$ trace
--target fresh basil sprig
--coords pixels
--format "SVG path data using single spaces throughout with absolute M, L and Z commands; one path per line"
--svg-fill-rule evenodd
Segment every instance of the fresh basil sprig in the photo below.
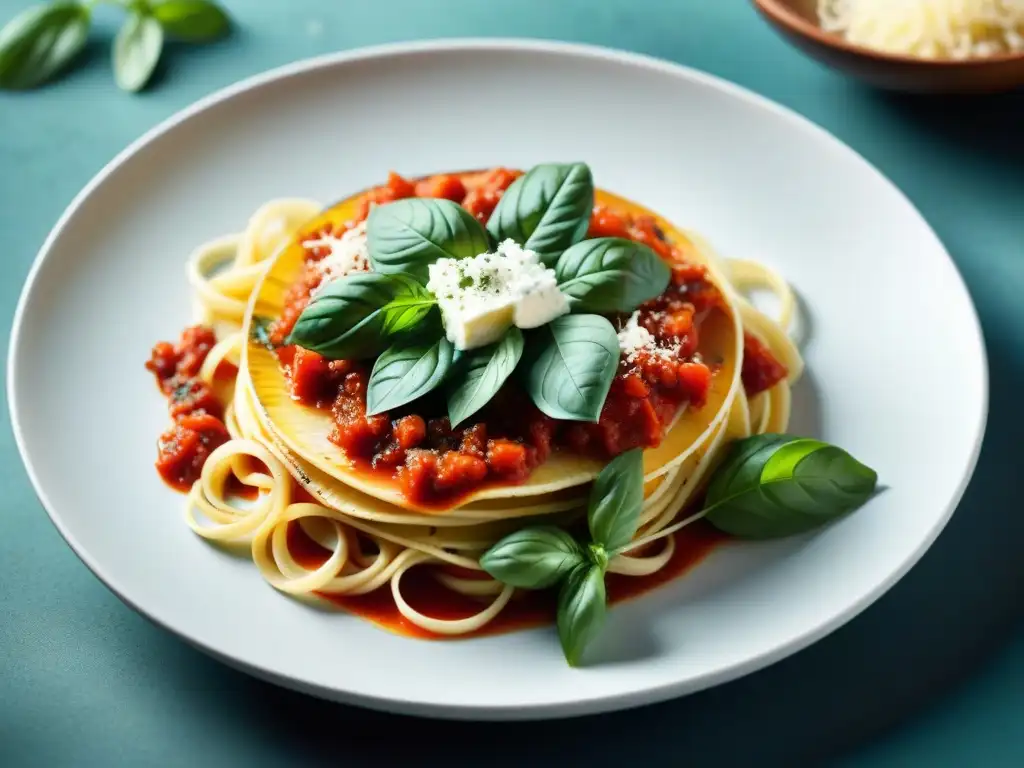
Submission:
M 522 332 L 512 327 L 498 344 L 468 351 L 446 380 L 451 424 L 462 423 L 489 402 L 516 369 L 534 403 L 544 413 L 556 419 L 597 422 L 619 365 L 620 353 L 616 331 L 602 314 L 627 312 L 665 291 L 671 272 L 654 251 L 644 245 L 620 238 L 585 239 L 595 199 L 591 170 L 583 163 L 537 165 L 513 182 L 503 194 L 485 228 L 462 206 L 444 199 L 409 198 L 375 206 L 367 219 L 367 247 L 376 278 L 357 275 L 334 281 L 303 311 L 289 341 L 333 358 L 370 357 L 386 348 L 389 336 L 423 328 L 437 301 L 423 286 L 430 265 L 442 258 L 464 259 L 491 251 L 495 242 L 507 239 L 536 252 L 554 270 L 560 291 L 571 297 L 573 315 L 564 315 L 539 328 L 530 330 L 524 347 Z M 404 291 L 389 296 L 379 292 L 382 286 L 392 286 L 386 275 L 407 280 Z M 427 345 L 444 332 L 437 332 L 420 340 Z
M 684 520 L 680 527 L 703 517 L 716 527 L 737 537 L 755 539 L 783 537 L 811 530 L 859 508 L 875 494 L 878 474 L 841 449 L 818 440 L 777 434 L 751 436 L 734 443 L 708 483 L 704 510 Z M 587 644 L 595 637 L 606 615 L 605 571 L 610 560 L 647 540 L 634 540 L 644 497 L 643 452 L 636 448 L 613 459 L 596 478 L 588 503 L 588 524 L 591 540 L 585 547 L 564 532 L 555 533 L 549 528 L 525 528 L 502 539 L 481 557 L 480 566 L 496 580 L 519 588 L 542 589 L 560 584 L 557 613 L 558 632 L 567 663 L 576 667 Z
M 115 38 L 112 51 L 115 80 L 122 89 L 133 92 L 141 90 L 150 80 L 164 49 L 164 34 L 185 42 L 200 43 L 215 40 L 230 30 L 230 19 L 219 6 L 208 0 L 164 0 L 158 3 L 141 0 L 109 3 L 120 6 L 129 14 Z M 60 0 L 28 8 L 0 29 L 0 89 L 30 89 L 49 81 L 68 66 L 84 46 L 90 29 L 92 2 L 69 2 Z
M 525 248 L 535 251 L 546 265 L 552 266 L 564 250 L 583 239 L 587 231 L 594 202 L 594 186 L 591 171 L 585 163 L 543 164 L 534 167 L 513 182 L 504 193 L 488 222 L 487 229 L 497 243 L 510 238 Z
M 286 342 L 317 352 L 331 359 L 362 359 L 375 356 L 388 346 L 390 336 L 410 328 L 424 318 L 432 305 L 431 297 L 419 283 L 404 275 L 368 272 L 352 274 L 330 282 L 303 310 Z
M 630 312 L 645 302 L 662 294 L 669 284 L 671 273 L 665 262 L 648 246 L 622 238 L 598 238 L 581 241 L 562 253 L 554 267 L 560 290 L 574 299 L 573 310 L 602 313 Z
M 410 198 L 375 206 L 367 218 L 367 247 L 375 278 L 357 274 L 333 282 L 303 310 L 289 341 L 333 358 L 370 357 L 386 348 L 389 336 L 423 328 L 437 301 L 422 285 L 431 264 L 442 258 L 462 259 L 491 251 L 495 242 L 509 239 L 538 253 L 547 265 L 560 264 L 556 276 L 574 300 L 573 311 L 623 312 L 660 293 L 668 283 L 668 271 L 651 249 L 621 239 L 581 241 L 586 235 L 594 202 L 594 187 L 589 167 L 581 163 L 538 165 L 512 183 L 502 196 L 485 229 L 464 207 L 444 199 Z M 530 333 L 526 345 L 519 329 L 512 327 L 497 344 L 468 351 L 446 381 L 451 424 L 460 424 L 488 403 L 518 366 L 535 405 L 550 417 L 569 420 L 597 421 L 617 369 L 620 354 L 615 330 L 607 319 L 596 314 L 565 315 Z M 390 297 L 380 290 L 396 290 L 385 276 L 406 279 L 408 287 Z M 426 346 L 444 331 L 419 335 Z
M 705 501 L 706 519 L 717 528 L 738 537 L 757 539 L 783 537 L 814 529 L 859 507 L 875 494 L 878 474 L 842 449 L 817 440 L 778 434 L 767 434 L 747 438 L 733 444 L 726 458 L 709 483 Z
M 597 634 L 604 620 L 606 609 L 604 577 L 611 551 L 633 539 L 643 502 L 642 449 L 633 449 L 617 456 L 604 467 L 594 484 L 588 504 L 588 524 L 591 541 L 584 547 L 565 532 L 554 533 L 551 528 L 530 527 L 510 534 L 489 549 L 480 559 L 480 566 L 495 579 L 513 586 L 530 589 L 542 589 L 560 584 L 557 617 L 558 631 L 565 657 L 570 665 L 577 666 L 584 649 Z

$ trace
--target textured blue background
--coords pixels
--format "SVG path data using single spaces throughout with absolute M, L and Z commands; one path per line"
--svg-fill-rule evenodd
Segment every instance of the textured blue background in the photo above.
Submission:
M 32 257 L 62 210 L 94 173 L 141 132 L 201 96 L 247 75 L 310 55 L 385 41 L 460 35 L 532 36 L 598 43 L 664 57 L 723 76 L 790 106 L 837 134 L 885 171 L 916 202 L 953 254 L 979 307 L 991 358 L 993 419 L 975 480 L 952 523 L 923 561 L 887 596 L 846 627 L 805 652 L 751 677 L 684 700 L 631 712 L 568 722 L 525 725 L 464 725 L 389 717 L 318 702 L 250 679 L 204 657 L 130 611 L 90 575 L 58 537 L 31 491 L 10 436 L 6 405 L 0 412 L 0 486 L 4 491 L 0 547 L 0 764 L 14 766 L 118 765 L 265 766 L 307 762 L 359 765 L 404 760 L 433 763 L 512 765 L 531 758 L 613 765 L 629 760 L 696 765 L 801 765 L 839 754 L 848 765 L 1024 766 L 1024 735 L 1018 713 L 1024 702 L 1024 565 L 1019 403 L 1024 377 L 1024 94 L 972 100 L 935 100 L 887 96 L 863 89 L 809 62 L 777 40 L 741 0 L 227 0 L 240 28 L 231 40 L 203 49 L 173 48 L 153 91 L 133 98 L 114 89 L 106 50 L 119 14 L 109 7 L 98 10 L 99 28 L 84 67 L 56 85 L 25 95 L 0 94 L 0 228 L 3 266 L 0 299 L 6 329 Z M 0 0 L 0 18 L 14 15 L 22 0 Z

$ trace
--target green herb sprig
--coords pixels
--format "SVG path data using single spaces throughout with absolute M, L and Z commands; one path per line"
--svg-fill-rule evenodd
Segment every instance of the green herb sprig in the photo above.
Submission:
M 606 613 L 605 573 L 612 553 L 629 542 L 635 533 L 643 503 L 643 458 L 641 449 L 634 449 L 618 456 L 606 465 L 593 484 L 588 503 L 589 543 L 579 543 L 563 530 L 547 528 L 526 528 L 506 536 L 487 551 L 480 560 L 481 567 L 498 581 L 523 589 L 543 589 L 559 585 L 557 625 L 563 652 L 568 663 L 574 667 L 579 664 L 583 650 L 599 632 Z
M 0 89 L 25 90 L 38 87 L 66 71 L 85 46 L 91 26 L 93 7 L 102 2 L 122 8 L 128 14 L 113 42 L 112 60 L 116 84 L 123 90 L 134 92 L 142 90 L 150 80 L 164 50 L 165 40 L 169 38 L 190 43 L 205 43 L 221 38 L 230 31 L 231 23 L 227 14 L 220 6 L 208 0 L 93 0 L 81 2 L 56 1 L 27 8 L 0 29 Z
M 634 540 L 644 498 L 643 452 L 638 448 L 614 458 L 597 477 L 589 496 L 587 517 L 590 540 L 583 544 L 559 528 L 529 527 L 506 536 L 485 552 L 479 565 L 496 580 L 515 587 L 534 590 L 558 587 L 557 628 L 566 662 L 577 667 L 588 644 L 598 635 L 606 614 L 605 576 L 609 562 L 619 555 L 670 534 L 702 518 L 723 531 L 742 538 L 761 539 L 781 537 L 809 531 L 855 510 L 875 495 L 877 474 L 841 449 L 820 441 L 780 434 L 753 436 L 734 443 L 710 480 L 703 510 L 649 537 Z
M 485 406 L 517 370 L 536 406 L 547 415 L 564 420 L 597 422 L 618 366 L 620 353 L 615 329 L 604 314 L 630 311 L 666 290 L 671 271 L 650 247 L 620 238 L 585 239 L 594 202 L 594 187 L 590 170 L 584 163 L 538 165 L 514 181 L 503 194 L 485 229 L 466 209 L 448 200 L 412 198 L 374 207 L 367 221 L 367 244 L 373 272 L 335 279 L 306 306 L 287 341 L 335 359 L 386 357 L 387 364 L 375 365 L 368 384 L 369 414 L 407 403 L 441 387 L 447 391 L 449 419 L 456 426 Z M 525 333 L 512 326 L 495 344 L 456 355 L 425 353 L 444 333 L 434 309 L 438 301 L 424 288 L 429 266 L 439 259 L 466 259 L 491 250 L 507 238 L 537 253 L 544 264 L 554 269 L 560 288 L 570 299 L 572 313 Z M 415 332 L 419 339 L 412 345 L 406 336 Z M 395 382 L 393 373 L 402 369 L 403 379 Z M 415 365 L 406 363 L 418 353 Z

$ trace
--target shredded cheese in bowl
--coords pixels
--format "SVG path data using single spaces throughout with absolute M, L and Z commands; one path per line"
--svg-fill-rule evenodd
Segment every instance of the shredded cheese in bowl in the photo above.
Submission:
M 818 0 L 818 15 L 823 30 L 841 34 L 850 43 L 888 53 L 914 56 L 929 59 L 965 59 L 1020 52 L 1024 54 L 1024 0 Z

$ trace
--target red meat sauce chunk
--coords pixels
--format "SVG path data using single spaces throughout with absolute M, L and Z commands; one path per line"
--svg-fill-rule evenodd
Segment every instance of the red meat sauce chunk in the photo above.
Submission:
M 382 204 L 412 197 L 421 197 L 447 199 L 461 204 L 467 195 L 467 188 L 460 176 L 451 174 L 440 174 L 414 182 L 406 179 L 395 172 L 390 172 L 387 183 L 369 191 L 360 202 L 354 223 L 365 220 L 374 204 Z
M 222 407 L 211 387 L 199 379 L 198 375 L 209 352 L 217 342 L 212 328 L 198 325 L 184 329 L 177 343 L 159 342 L 154 346 L 145 367 L 154 374 L 161 391 L 168 397 L 168 410 L 175 424 L 158 438 L 157 470 L 166 482 L 177 489 L 185 490 L 199 478 L 203 465 L 210 453 L 230 438 L 222 417 Z
M 202 411 L 197 411 L 178 418 L 172 428 L 162 434 L 158 441 L 158 457 L 156 464 L 158 472 L 169 485 L 180 490 L 187 490 L 199 478 L 205 461 L 212 452 L 230 438 L 224 423 L 218 418 Z
M 150 359 L 145 366 L 156 376 L 158 384 L 165 393 L 169 393 L 182 380 L 197 376 L 209 352 L 216 343 L 216 337 L 212 329 L 201 324 L 184 329 L 178 343 L 158 342 L 152 349 Z
M 365 220 L 374 204 L 382 204 L 413 197 L 446 199 L 458 203 L 485 224 L 504 192 L 522 173 L 518 171 L 499 167 L 480 174 L 440 174 L 413 182 L 394 172 L 390 173 L 386 183 L 367 192 L 359 203 L 355 219 L 349 226 Z

